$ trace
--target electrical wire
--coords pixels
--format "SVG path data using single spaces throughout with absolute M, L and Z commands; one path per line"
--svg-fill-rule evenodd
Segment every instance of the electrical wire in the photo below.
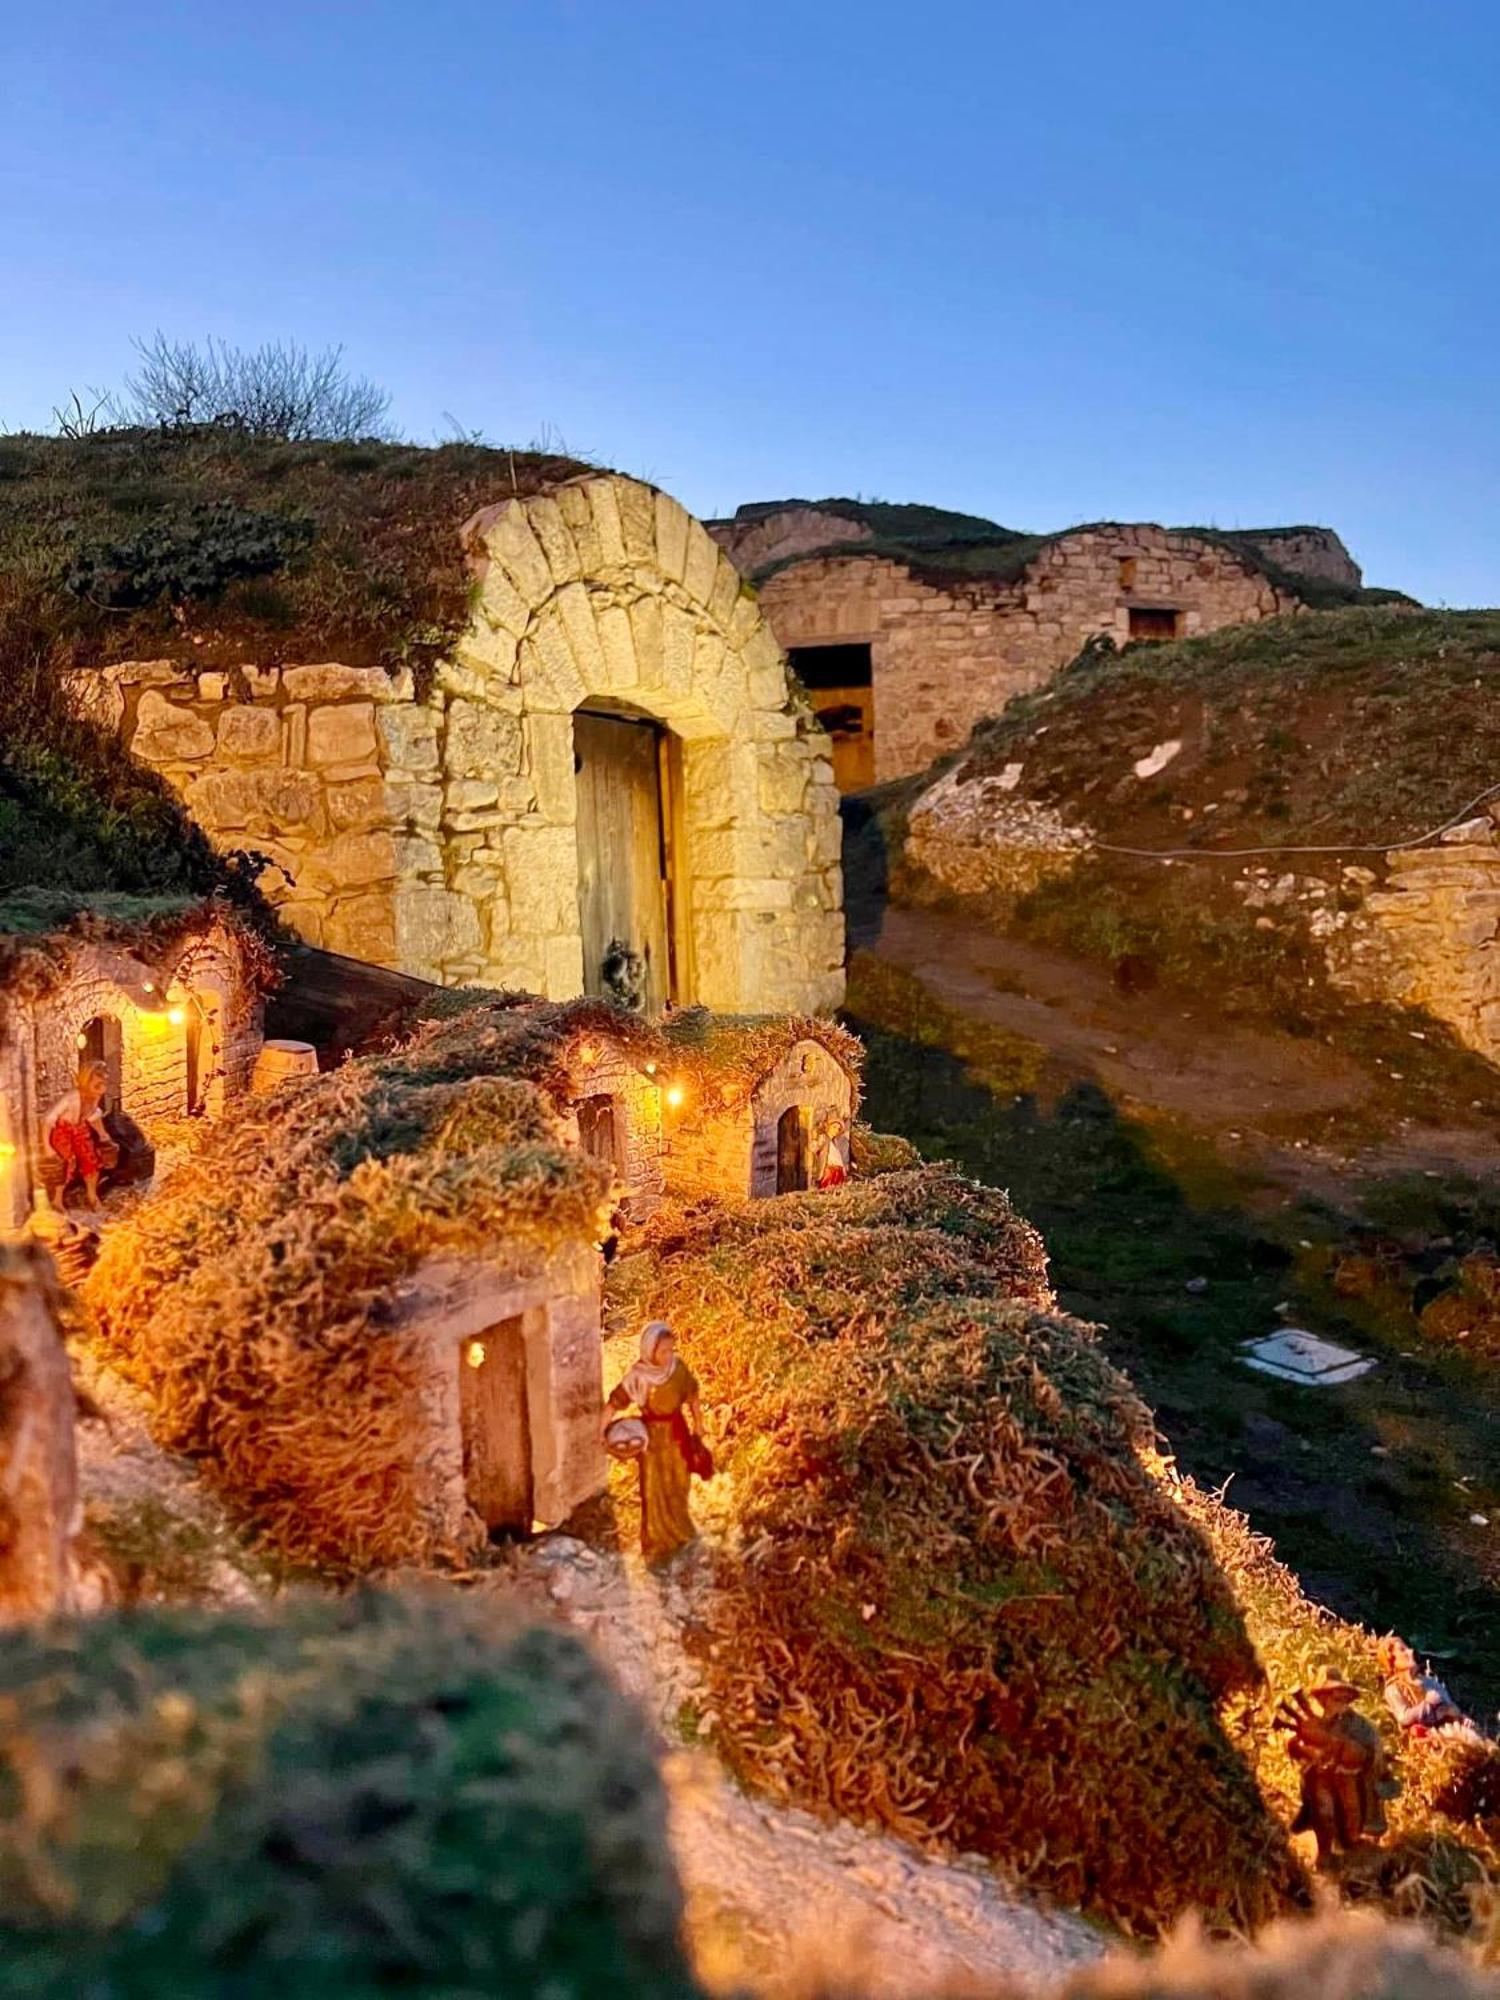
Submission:
M 1137 858 L 1165 860 L 1185 859 L 1198 860 L 1267 856 L 1372 854 L 1381 855 L 1420 847 L 1464 822 L 1480 806 L 1500 793 L 1500 782 L 1488 788 L 1447 820 L 1424 833 L 1382 844 L 1291 845 L 1209 849 L 1201 848 L 1145 849 L 1099 841 L 1089 843 L 1095 850 Z

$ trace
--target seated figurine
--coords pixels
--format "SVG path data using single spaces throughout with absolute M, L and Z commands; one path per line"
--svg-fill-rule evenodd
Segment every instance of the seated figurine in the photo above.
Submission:
M 112 1187 L 150 1178 L 154 1165 L 153 1148 L 133 1118 L 106 1103 L 107 1073 L 104 1064 L 92 1060 L 79 1066 L 74 1088 L 52 1107 L 43 1122 L 39 1180 L 50 1205 L 62 1211 L 74 1190 L 81 1188 L 86 1207 L 97 1209 L 102 1193 Z

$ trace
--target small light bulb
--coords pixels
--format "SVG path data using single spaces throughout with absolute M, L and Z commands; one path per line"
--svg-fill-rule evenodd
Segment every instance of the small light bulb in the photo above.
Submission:
M 167 1017 L 169 1022 L 176 1027 L 182 1025 L 185 1019 L 185 1012 L 180 1006 L 169 1009 Z
M 681 1086 L 675 1083 L 669 1086 L 665 1094 L 666 1103 L 673 1108 L 680 1106 L 683 1100 L 684 1093 Z
M 478 1339 L 469 1341 L 466 1346 L 465 1357 L 468 1366 L 472 1369 L 479 1369 L 484 1365 L 486 1358 L 486 1348 L 484 1342 Z
M 155 991 L 155 987 L 154 982 L 148 979 L 142 982 L 144 992 L 151 993 Z
M 654 1075 L 657 1069 L 657 1065 L 655 1061 L 647 1061 L 644 1067 L 647 1075 Z

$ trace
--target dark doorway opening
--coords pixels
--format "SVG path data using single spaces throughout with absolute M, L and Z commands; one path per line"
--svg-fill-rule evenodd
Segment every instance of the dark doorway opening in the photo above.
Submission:
M 1128 633 L 1131 641 L 1172 641 L 1179 636 L 1180 612 L 1175 609 L 1152 607 L 1131 606 L 1128 610 Z
M 807 1105 L 793 1105 L 782 1113 L 777 1127 L 777 1167 L 776 1192 L 780 1194 L 807 1190 L 811 1184 L 811 1114 Z
M 530 1432 L 526 1380 L 526 1349 L 522 1316 L 516 1315 L 459 1344 L 460 1398 L 464 1478 L 469 1501 L 491 1536 L 530 1533 L 533 1518 Z
M 842 792 L 862 790 L 875 782 L 872 646 L 868 643 L 791 647 L 788 657 L 793 670 L 812 696 L 815 714 L 832 741 L 835 781 Z
M 613 1094 L 599 1093 L 580 1100 L 577 1106 L 580 1143 L 583 1153 L 609 1165 L 619 1174 L 623 1173 L 624 1160 L 618 1100 Z
M 96 1063 L 103 1065 L 107 1080 L 107 1103 L 111 1109 L 119 1109 L 123 1082 L 121 1029 L 119 1021 L 111 1016 L 100 1015 L 89 1019 L 77 1037 L 77 1066 Z

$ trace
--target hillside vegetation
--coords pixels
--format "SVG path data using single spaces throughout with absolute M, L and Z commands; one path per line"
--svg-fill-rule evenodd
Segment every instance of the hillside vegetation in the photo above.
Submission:
M 1146 1934 L 1195 1907 L 1217 1925 L 1253 1926 L 1307 1893 L 1285 1832 L 1295 1810 L 1295 1776 L 1270 1722 L 1277 1698 L 1336 1666 L 1360 1684 L 1366 1713 L 1381 1712 L 1372 1638 L 1314 1607 L 1242 1519 L 1174 1475 L 1147 1409 L 1083 1325 L 1053 1310 L 1036 1237 L 1000 1195 L 943 1167 L 893 1173 L 831 1193 L 660 1218 L 612 1277 L 617 1312 L 631 1324 L 662 1315 L 675 1325 L 704 1390 L 731 1489 L 735 1533 L 716 1561 L 700 1644 L 720 1748 L 745 1780 L 785 1798 L 990 1856 L 1038 1886 Z M 1365 1893 L 1389 1893 L 1412 1877 L 1451 1923 L 1467 1922 L 1466 1889 L 1496 1857 L 1495 1831 L 1433 1812 L 1434 1787 L 1410 1772 L 1393 1844 L 1366 1864 Z

